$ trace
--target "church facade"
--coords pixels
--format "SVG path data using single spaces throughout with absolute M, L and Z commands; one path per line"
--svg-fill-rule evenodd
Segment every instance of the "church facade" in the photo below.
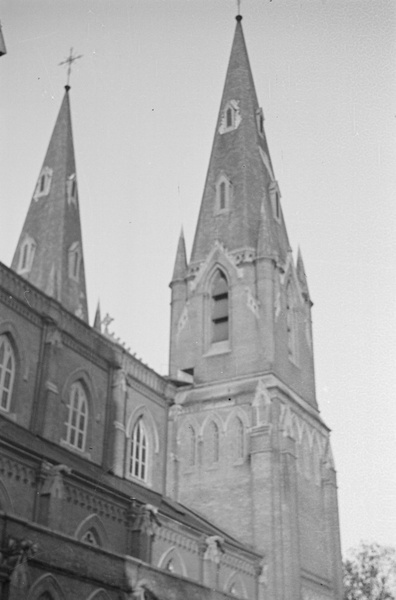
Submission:
M 93 326 L 89 326 L 77 175 L 73 144 L 69 85 L 65 93 L 10 269 L 0 263 L 0 553 L 1 598 L 37 600 L 195 599 L 236 597 L 254 600 L 342 600 L 342 583 L 336 476 L 327 428 L 320 417 L 315 392 L 310 296 L 301 252 L 294 261 L 287 234 L 278 182 L 275 177 L 242 29 L 242 17 L 238 17 L 191 257 L 187 260 L 184 237 L 180 235 L 171 285 L 171 317 L 169 377 L 162 377 L 134 357 L 108 332 L 108 322 L 97 312 Z

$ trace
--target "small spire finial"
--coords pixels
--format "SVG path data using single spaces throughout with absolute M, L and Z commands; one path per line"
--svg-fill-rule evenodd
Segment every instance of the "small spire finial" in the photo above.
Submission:
M 242 19 L 242 17 L 240 13 L 241 5 L 241 0 L 237 0 L 237 14 L 236 19 L 239 23 Z
M 73 56 L 73 48 L 71 48 L 70 51 L 70 55 L 63 62 L 59 63 L 59 66 L 68 65 L 67 74 L 67 83 L 65 87 L 67 91 L 71 88 L 70 87 L 69 82 L 70 84 L 71 67 L 73 63 L 74 62 L 83 56 L 84 55 L 78 55 Z

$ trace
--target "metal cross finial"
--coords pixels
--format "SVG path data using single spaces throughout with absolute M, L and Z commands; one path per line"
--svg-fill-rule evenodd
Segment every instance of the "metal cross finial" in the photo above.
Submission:
M 240 15 L 241 0 L 237 0 L 237 7 L 238 15 Z
M 71 67 L 73 62 L 74 62 L 83 56 L 84 55 L 78 55 L 73 56 L 73 48 L 71 48 L 69 57 L 65 59 L 66 60 L 58 64 L 60 66 L 68 64 L 67 77 L 67 87 L 69 87 L 70 78 L 71 72 Z

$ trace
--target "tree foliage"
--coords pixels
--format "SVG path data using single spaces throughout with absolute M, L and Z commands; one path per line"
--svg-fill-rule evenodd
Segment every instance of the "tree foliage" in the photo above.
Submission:
M 396 600 L 396 549 L 391 547 L 385 547 L 375 543 L 366 543 L 362 542 L 359 547 L 349 551 L 346 558 L 343 563 L 344 579 L 344 600 Z

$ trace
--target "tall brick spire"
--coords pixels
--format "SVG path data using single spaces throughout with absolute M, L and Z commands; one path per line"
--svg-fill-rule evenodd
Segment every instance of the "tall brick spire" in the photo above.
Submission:
M 26 219 L 20 236 L 11 267 L 31 283 L 60 302 L 64 307 L 88 323 L 87 299 L 78 196 L 78 191 L 72 131 L 69 92 L 70 88 L 67 84 L 65 93 L 39 177 L 33 195 Z
M 261 213 L 263 206 L 266 213 L 264 220 L 272 230 L 273 254 L 285 260 L 289 247 L 286 231 L 280 206 L 280 195 L 273 171 L 263 124 L 263 115 L 258 103 L 241 23 L 242 17 L 238 15 L 232 48 L 217 123 L 191 258 L 192 265 L 199 263 L 206 259 L 216 239 L 230 251 L 248 249 L 256 253 L 259 237 L 260 225 L 263 221 Z

